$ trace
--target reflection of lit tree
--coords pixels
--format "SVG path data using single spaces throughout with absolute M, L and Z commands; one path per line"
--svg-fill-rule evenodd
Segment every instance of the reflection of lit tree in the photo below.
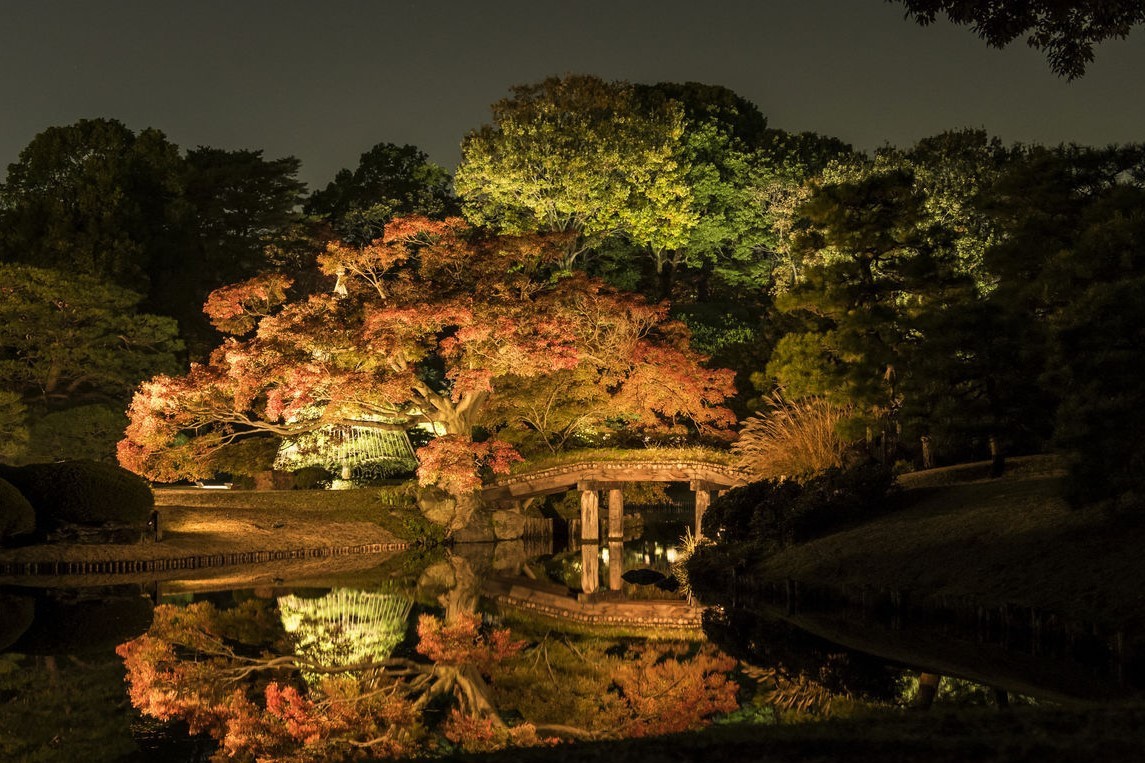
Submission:
M 368 597 L 333 597 L 314 604 L 287 605 L 288 614 L 283 618 L 264 601 L 248 601 L 231 610 L 219 610 L 207 601 L 184 606 L 160 605 L 148 633 L 117 648 L 126 666 L 131 702 L 146 715 L 162 720 L 183 719 L 193 733 L 207 733 L 221 742 L 217 760 L 233 758 L 284 761 L 340 760 L 363 755 L 373 757 L 410 757 L 427 751 L 433 731 L 464 747 L 481 748 L 539 743 L 535 728 L 527 723 L 509 727 L 493 707 L 482 672 L 520 651 L 522 644 L 511 640 L 507 630 L 483 631 L 477 618 L 462 616 L 448 626 L 426 615 L 419 622 L 420 651 L 437 662 L 430 664 L 390 656 L 394 637 L 392 631 L 360 651 L 327 650 L 326 639 L 345 621 L 348 633 L 362 633 L 368 620 L 393 624 L 395 609 L 408 613 L 408 601 L 392 594 L 381 594 L 371 602 Z M 424 712 L 429 706 L 453 708 L 447 720 L 437 728 L 427 728 Z M 291 639 L 299 634 L 316 648 L 291 650 Z M 313 613 L 328 626 L 310 629 L 301 625 Z M 283 630 L 283 621 L 296 622 L 300 625 L 291 635 Z
M 266 601 L 248 601 L 229 611 L 203 601 L 183 607 L 160 605 L 148 633 L 117 648 L 126 665 L 131 703 L 149 717 L 185 720 L 193 733 L 207 733 L 221 742 L 217 758 L 286 761 L 341 760 L 356 757 L 412 757 L 427 753 L 443 738 L 462 749 L 475 751 L 543 743 L 546 737 L 593 739 L 643 736 L 694 730 L 736 707 L 737 684 L 729 678 L 736 662 L 712 647 L 665 644 L 629 645 L 621 655 L 608 644 L 556 649 L 548 637 L 527 653 L 506 629 L 484 628 L 479 617 L 460 613 L 451 623 L 426 615 L 419 618 L 417 651 L 431 662 L 392 657 L 393 631 L 358 650 L 332 650 L 333 632 L 365 633 L 367 622 L 394 623 L 409 601 L 392 593 L 366 597 L 351 594 L 286 603 L 282 616 Z M 520 709 L 526 721 L 509 726 L 497 706 Z
M 292 638 L 296 652 L 321 665 L 329 667 L 381 663 L 388 659 L 404 637 L 412 599 L 399 593 L 338 589 L 318 598 L 303 598 L 293 595 L 279 597 L 278 601 L 283 627 Z

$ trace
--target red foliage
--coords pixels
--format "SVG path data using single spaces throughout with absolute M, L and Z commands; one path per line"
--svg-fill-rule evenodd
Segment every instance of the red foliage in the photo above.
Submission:
M 636 660 L 625 663 L 612 677 L 632 715 L 620 730 L 623 737 L 637 737 L 677 733 L 701 728 L 710 716 L 735 710 L 738 706 L 736 699 L 738 685 L 728 675 L 736 666 L 736 660 L 707 645 L 696 656 L 681 660 L 675 655 L 664 655 L 653 649 L 646 649 Z
M 419 465 L 417 472 L 419 483 L 424 486 L 435 485 L 453 495 L 465 495 L 473 492 L 482 486 L 482 471 L 487 470 L 494 474 L 507 474 L 512 463 L 524 460 L 510 444 L 497 440 L 475 443 L 467 437 L 456 435 L 446 435 L 435 439 L 417 451 Z
M 562 273 L 551 268 L 562 254 L 552 239 L 539 236 L 495 236 L 470 228 L 458 219 L 405 218 L 391 222 L 380 239 L 361 249 L 333 243 L 319 259 L 323 273 L 339 277 L 339 293 L 317 295 L 277 306 L 288 283 L 268 276 L 214 292 L 207 308 L 218 326 L 255 332 L 245 340 L 230 339 L 184 377 L 159 376 L 141 386 L 129 410 L 130 424 L 119 452 L 123 466 L 160 481 L 208 475 L 212 453 L 234 440 L 254 435 L 290 435 L 379 417 L 405 424 L 429 423 L 457 438 L 423 450 L 422 480 L 467 493 L 485 468 L 497 474 L 515 455 L 496 441 L 473 443 L 474 430 L 529 429 L 526 419 L 511 413 L 527 407 L 538 386 L 528 382 L 561 374 L 581 388 L 564 393 L 571 403 L 591 397 L 598 401 L 582 425 L 600 428 L 609 420 L 635 421 L 644 430 L 672 431 L 684 424 L 702 431 L 726 431 L 735 420 L 722 403 L 732 392 L 732 372 L 706 369 L 702 358 L 687 348 L 687 330 L 666 318 L 666 307 L 612 289 L 587 275 Z M 458 452 L 462 443 L 471 449 L 468 457 Z
M 417 651 L 435 663 L 459 665 L 472 665 L 485 675 L 493 666 L 520 652 L 526 642 L 513 639 L 509 629 L 496 629 L 486 632 L 482 632 L 480 616 L 461 613 L 454 622 L 447 624 L 435 617 L 423 614 L 419 619 L 417 628 L 419 639 Z
M 555 744 L 560 740 L 540 737 L 532 724 L 525 723 L 509 727 L 490 718 L 476 718 L 453 709 L 442 728 L 443 735 L 451 742 L 468 752 L 489 752 L 511 747 L 526 747 Z
M 222 332 L 239 335 L 245 334 L 254 329 L 260 319 L 270 314 L 273 309 L 285 302 L 287 289 L 293 284 L 292 280 L 284 275 L 271 273 L 257 276 L 241 283 L 216 289 L 208 297 L 203 309 L 215 327 Z

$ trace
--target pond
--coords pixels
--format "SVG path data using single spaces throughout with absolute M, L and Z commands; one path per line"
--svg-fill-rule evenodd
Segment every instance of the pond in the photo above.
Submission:
M 687 517 L 667 511 L 646 511 L 641 535 L 618 542 L 553 548 L 475 544 L 387 557 L 376 567 L 318 577 L 273 579 L 251 587 L 221 574 L 182 580 L 135 580 L 132 584 L 84 588 L 8 586 L 0 590 L 0 760 L 198 761 L 232 756 L 286 761 L 457 754 L 509 747 L 646 737 L 738 722 L 767 727 L 908 705 L 935 688 L 938 702 L 987 705 L 1055 703 L 1132 698 L 1139 690 L 1093 642 L 1066 654 L 1032 654 L 1020 644 L 996 645 L 965 636 L 984 656 L 978 665 L 941 645 L 962 638 L 951 629 L 919 630 L 898 653 L 883 647 L 912 629 L 818 606 L 798 610 L 764 595 L 727 599 L 718 611 L 687 602 L 673 571 Z M 954 675 L 932 686 L 911 659 Z

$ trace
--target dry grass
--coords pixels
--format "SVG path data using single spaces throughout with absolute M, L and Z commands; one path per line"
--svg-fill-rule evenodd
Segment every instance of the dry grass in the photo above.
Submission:
M 778 389 L 769 398 L 770 409 L 747 419 L 733 450 L 740 466 L 751 471 L 762 478 L 789 477 L 795 478 L 808 475 L 841 465 L 847 444 L 838 434 L 838 424 L 851 415 L 851 409 L 836 405 L 822 398 L 807 398 L 795 401 L 785 398 Z

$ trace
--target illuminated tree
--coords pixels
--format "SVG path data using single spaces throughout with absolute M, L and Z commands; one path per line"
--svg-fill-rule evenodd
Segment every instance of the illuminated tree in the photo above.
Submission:
M 455 184 L 468 220 L 509 233 L 548 231 L 567 232 L 564 266 L 569 267 L 581 254 L 611 235 L 622 234 L 639 245 L 658 250 L 677 248 L 697 221 L 678 156 L 678 143 L 683 131 L 682 111 L 671 101 L 653 109 L 645 108 L 630 85 L 586 76 L 569 76 L 513 88 L 513 96 L 493 105 L 493 123 L 470 133 L 464 140 Z
M 335 290 L 270 307 L 258 282 L 207 305 L 235 329 L 256 326 L 248 339 L 231 338 L 183 377 L 159 376 L 142 385 L 131 406 L 127 437 L 120 445 L 121 464 L 160 480 L 209 474 L 211 455 L 230 443 L 257 436 L 296 437 L 334 426 L 356 426 L 396 432 L 422 423 L 442 436 L 422 452 L 422 484 L 438 483 L 463 493 L 478 485 L 479 467 L 504 470 L 516 453 L 489 433 L 529 425 L 523 418 L 506 416 L 504 402 L 532 394 L 532 387 L 517 382 L 577 370 L 576 383 L 593 387 L 605 401 L 593 415 L 593 424 L 604 426 L 606 419 L 626 420 L 641 431 L 720 433 L 732 424 L 732 415 L 721 405 L 731 392 L 731 372 L 704 369 L 701 357 L 689 350 L 684 326 L 666 319 L 666 308 L 611 289 L 588 276 L 555 270 L 563 254 L 558 243 L 541 236 L 494 236 L 453 219 L 442 222 L 410 217 L 392 222 L 382 238 L 363 248 L 333 243 L 319 259 L 323 272 L 338 279 Z

